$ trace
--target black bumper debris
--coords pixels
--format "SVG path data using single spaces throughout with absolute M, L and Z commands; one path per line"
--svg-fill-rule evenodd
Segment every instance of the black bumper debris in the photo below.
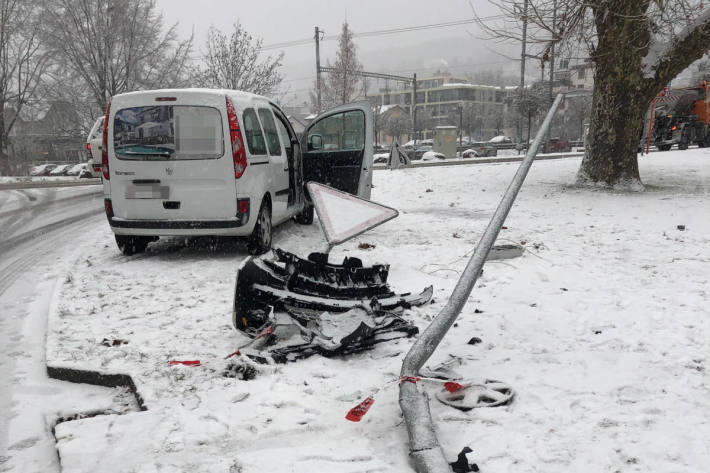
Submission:
M 405 309 L 430 302 L 434 290 L 431 286 L 416 294 L 395 294 L 387 284 L 389 265 L 364 266 L 358 258 L 345 258 L 342 264 L 327 263 L 327 254 L 312 253 L 307 260 L 290 253 L 276 249 L 273 257 L 249 258 L 238 269 L 235 290 L 233 321 L 236 328 L 253 338 L 263 338 L 259 344 L 277 362 L 284 362 L 319 354 L 327 356 L 341 355 L 366 349 L 375 344 L 396 338 L 409 337 L 417 333 L 419 329 L 401 317 Z M 270 336 L 259 337 L 269 328 Z

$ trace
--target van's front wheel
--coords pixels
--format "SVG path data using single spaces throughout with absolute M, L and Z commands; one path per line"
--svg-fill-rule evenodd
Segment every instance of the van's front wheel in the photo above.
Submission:
M 270 207 L 267 201 L 263 201 L 261 206 L 254 229 L 248 241 L 248 252 L 253 255 L 263 254 L 271 249 L 272 237 L 272 229 L 271 212 Z
M 300 213 L 295 216 L 295 221 L 299 224 L 305 225 L 309 225 L 313 223 L 314 217 L 314 207 L 310 205 L 306 205 Z
M 115 239 L 118 247 L 124 255 L 129 256 L 139 253 L 141 253 L 145 251 L 149 243 L 157 240 L 157 237 L 145 236 L 137 236 L 115 235 Z

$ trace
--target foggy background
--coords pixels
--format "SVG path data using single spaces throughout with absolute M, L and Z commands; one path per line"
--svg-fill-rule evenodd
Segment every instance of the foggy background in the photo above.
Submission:
M 470 19 L 475 16 L 467 0 L 449 0 L 438 2 L 418 0 L 345 0 L 341 1 L 311 0 L 292 1 L 268 0 L 253 2 L 218 0 L 197 3 L 192 0 L 158 0 L 158 7 L 163 10 L 166 25 L 179 24 L 180 36 L 187 38 L 193 31 L 195 38 L 194 56 L 198 56 L 204 49 L 208 29 L 211 25 L 230 35 L 233 23 L 239 21 L 250 34 L 263 39 L 264 46 L 302 40 L 311 40 L 302 45 L 266 50 L 263 55 L 277 55 L 280 51 L 284 52 L 282 72 L 284 78 L 282 89 L 288 92 L 282 101 L 283 105 L 299 105 L 308 99 L 308 93 L 315 78 L 315 48 L 313 39 L 315 25 L 325 31 L 326 40 L 321 42 L 321 64 L 325 66 L 328 60 L 334 61 L 338 42 L 327 37 L 339 35 L 345 19 L 355 34 L 388 29 L 401 28 Z M 520 55 L 520 45 L 501 44 L 491 40 L 484 40 L 485 35 L 475 23 L 470 24 L 368 37 L 355 37 L 359 58 L 364 70 L 409 76 L 416 71 L 420 79 L 444 70 L 457 77 L 483 70 L 500 71 L 519 78 L 520 61 L 508 59 Z M 473 4 L 479 17 L 499 16 L 498 10 L 486 1 L 474 0 Z M 537 78 L 534 61 L 528 61 L 526 76 Z M 370 92 L 384 86 L 384 81 L 370 81 Z M 390 81 L 389 88 L 397 86 Z M 495 18 L 487 22 L 499 22 Z

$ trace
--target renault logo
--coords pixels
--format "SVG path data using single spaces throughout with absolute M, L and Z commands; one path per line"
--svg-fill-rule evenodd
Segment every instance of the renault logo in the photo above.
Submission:
M 166 167 L 165 170 L 168 175 L 172 175 L 174 171 L 174 168 L 170 167 Z

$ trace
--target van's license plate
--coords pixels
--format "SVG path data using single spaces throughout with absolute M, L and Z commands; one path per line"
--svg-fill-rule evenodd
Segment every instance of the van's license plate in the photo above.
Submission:
M 125 195 L 126 199 L 162 199 L 164 200 L 169 198 L 169 186 L 162 186 L 158 184 L 143 184 L 141 185 L 128 185 L 126 188 L 126 193 Z

